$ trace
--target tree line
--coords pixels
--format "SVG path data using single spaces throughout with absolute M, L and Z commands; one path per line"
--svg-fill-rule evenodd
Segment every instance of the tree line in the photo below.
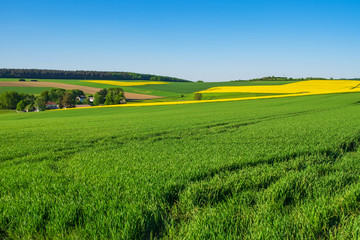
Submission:
M 84 95 L 83 91 L 74 89 L 75 90 L 67 90 L 58 88 L 54 88 L 48 91 L 44 91 L 37 97 L 31 94 L 20 93 L 13 91 L 7 92 L 3 92 L 0 96 L 0 109 L 10 109 L 20 111 L 44 111 L 46 107 L 46 102 L 55 102 L 59 108 L 70 108 L 74 107 L 78 103 L 76 99 L 79 95 Z
M 76 79 L 99 80 L 142 80 L 157 81 L 180 82 L 190 82 L 187 80 L 165 76 L 160 76 L 148 74 L 144 74 L 128 72 L 119 72 L 97 71 L 76 71 L 58 70 L 36 69 L 8 69 L 4 68 L 0 70 L 0 78 L 27 78 L 50 79 Z
M 317 78 L 313 77 L 301 78 L 281 77 L 272 76 L 268 76 L 266 77 L 250 79 L 250 81 L 296 81 L 313 80 L 328 80 L 325 78 Z
M 126 103 L 126 99 L 122 88 L 115 88 L 103 89 L 96 93 L 93 98 L 93 102 L 92 103 L 88 97 L 82 102 L 77 98 L 80 96 L 86 96 L 82 90 L 75 89 L 71 90 L 67 90 L 59 88 L 54 88 L 49 90 L 43 91 L 39 96 L 35 96 L 31 94 L 20 93 L 13 91 L 7 92 L 3 92 L 0 96 L 0 109 L 8 109 L 13 110 L 30 112 L 31 111 L 45 111 L 47 102 L 54 102 L 58 108 L 71 108 L 76 107 L 76 104 L 103 105 L 107 105 L 122 104 Z

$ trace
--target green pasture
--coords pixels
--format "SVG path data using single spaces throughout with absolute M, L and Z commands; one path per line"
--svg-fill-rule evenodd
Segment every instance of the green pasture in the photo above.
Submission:
M 10 110 L 0 109 L 0 115 L 5 114 L 11 113 L 15 113 L 15 111 L 14 110 Z
M 0 239 L 358 239 L 360 235 L 360 113 L 360 93 L 339 94 L 229 102 L 165 106 L 123 107 L 51 111 L 0 115 Z
M 0 94 L 7 91 L 7 92 L 12 91 L 18 92 L 21 93 L 26 93 L 30 94 L 39 95 L 41 92 L 52 89 L 48 87 L 20 87 L 4 86 L 0 86 Z

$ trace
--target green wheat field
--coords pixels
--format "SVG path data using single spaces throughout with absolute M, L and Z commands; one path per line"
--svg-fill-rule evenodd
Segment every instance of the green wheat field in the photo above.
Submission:
M 16 113 L 0 112 L 0 239 L 356 239 L 360 238 L 360 106 L 360 94 L 356 93 L 311 96 L 215 103 L 202 103 L 186 105 L 85 109 L 31 113 Z

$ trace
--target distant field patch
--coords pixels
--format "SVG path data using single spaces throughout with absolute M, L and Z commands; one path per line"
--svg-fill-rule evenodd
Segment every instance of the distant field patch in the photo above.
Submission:
M 0 94 L 4 92 L 15 91 L 15 92 L 31 94 L 39 94 L 44 91 L 51 89 L 52 88 L 46 87 L 24 87 L 6 86 L 0 86 Z
M 94 80 L 90 80 L 88 81 L 84 81 L 82 82 L 98 83 L 111 85 L 122 86 L 136 86 L 149 85 L 164 84 L 168 84 L 167 82 L 153 81 L 134 82 L 130 81 L 132 82 L 118 81 Z

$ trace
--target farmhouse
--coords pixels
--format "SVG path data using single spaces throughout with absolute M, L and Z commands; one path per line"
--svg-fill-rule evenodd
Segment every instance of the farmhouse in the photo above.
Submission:
M 86 99 L 86 96 L 84 95 L 78 95 L 80 96 L 76 97 L 76 100 L 78 100 L 82 102 Z
M 45 105 L 46 109 L 58 109 L 58 105 L 54 102 L 52 102 L 48 101 Z

